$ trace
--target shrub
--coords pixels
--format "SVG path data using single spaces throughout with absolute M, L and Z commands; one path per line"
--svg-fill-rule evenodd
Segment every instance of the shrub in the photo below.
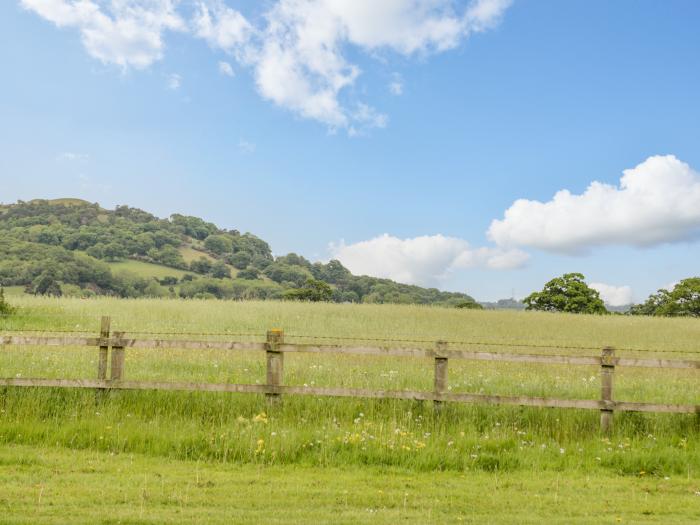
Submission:
M 16 309 L 7 302 L 5 298 L 4 292 L 4 288 L 0 286 L 0 314 L 5 316 L 10 315 L 15 312 Z

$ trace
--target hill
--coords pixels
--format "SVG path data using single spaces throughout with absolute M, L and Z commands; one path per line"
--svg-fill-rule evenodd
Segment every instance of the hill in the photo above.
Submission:
M 294 253 L 274 258 L 269 244 L 250 233 L 223 229 L 200 218 L 175 214 L 164 220 L 140 209 L 120 205 L 109 211 L 95 203 L 70 199 L 35 200 L 0 206 L 0 285 L 24 288 L 26 293 L 41 295 L 70 295 L 75 296 L 110 295 L 124 297 L 162 297 L 244 299 L 320 298 L 339 302 L 438 304 L 450 306 L 474 302 L 469 295 L 397 283 L 387 279 L 353 275 L 338 261 L 314 263 Z

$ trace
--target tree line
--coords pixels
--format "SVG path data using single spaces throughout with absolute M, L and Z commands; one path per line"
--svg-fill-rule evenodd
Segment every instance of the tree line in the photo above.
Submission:
M 523 300 L 528 310 L 576 313 L 599 314 L 610 314 L 598 292 L 586 284 L 584 275 L 577 273 L 567 273 L 560 277 L 555 278 L 546 283 L 542 291 L 532 293 Z M 677 316 L 700 317 L 700 277 L 685 278 L 675 285 L 672 290 L 660 289 L 641 304 L 632 305 L 627 314 L 632 315 L 663 316 Z

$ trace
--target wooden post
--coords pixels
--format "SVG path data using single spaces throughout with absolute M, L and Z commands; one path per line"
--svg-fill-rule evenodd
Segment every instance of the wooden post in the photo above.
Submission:
M 436 344 L 436 354 L 434 360 L 434 391 L 436 395 L 438 395 L 446 393 L 448 388 L 448 359 L 446 355 L 447 343 L 443 341 L 438 341 Z M 437 399 L 433 401 L 436 408 L 441 407 L 442 401 Z
M 119 345 L 112 345 L 111 374 L 110 379 L 113 381 L 118 381 L 123 378 L 124 362 L 125 356 L 124 351 L 124 347 Z M 123 338 L 123 332 L 114 332 L 114 338 L 119 339 Z
M 100 342 L 98 360 L 98 365 L 97 380 L 105 380 L 106 376 L 108 360 L 108 353 L 109 349 L 108 345 L 108 341 L 110 334 L 110 326 L 111 320 L 109 316 L 102 316 L 101 321 L 100 338 Z
M 611 347 L 607 347 L 602 350 L 601 361 L 601 398 L 605 406 L 601 411 L 601 430 L 605 435 L 609 434 L 612 428 L 613 418 L 613 382 L 615 366 L 615 350 Z
M 284 343 L 284 334 L 282 329 L 274 329 L 267 332 L 266 354 L 267 360 L 267 374 L 266 378 L 268 387 L 277 387 L 282 385 L 283 381 L 283 376 L 284 354 L 278 350 L 278 346 Z M 265 395 L 271 400 L 280 400 L 280 393 L 274 392 L 269 392 Z

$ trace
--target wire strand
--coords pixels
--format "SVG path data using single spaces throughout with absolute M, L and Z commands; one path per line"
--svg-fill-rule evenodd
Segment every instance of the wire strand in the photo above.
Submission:
M 451 340 L 443 340 L 447 344 L 454 345 L 498 347 L 517 348 L 530 348 L 564 350 L 598 350 L 600 347 L 545 344 L 481 341 Z M 436 344 L 437 340 L 389 338 L 341 336 L 331 336 L 288 333 L 284 335 L 290 338 L 333 341 L 363 341 L 389 343 L 403 343 Z M 122 334 L 139 335 L 179 336 L 216 337 L 266 337 L 265 333 L 243 332 L 171 332 L 128 330 L 123 330 Z M 19 333 L 25 332 L 38 333 L 93 334 L 99 337 L 99 330 L 55 329 L 20 328 L 13 329 L 7 327 L 1 331 Z M 620 352 L 641 353 L 666 353 L 696 355 L 700 355 L 700 351 L 671 349 L 628 348 L 623 347 L 615 350 Z

